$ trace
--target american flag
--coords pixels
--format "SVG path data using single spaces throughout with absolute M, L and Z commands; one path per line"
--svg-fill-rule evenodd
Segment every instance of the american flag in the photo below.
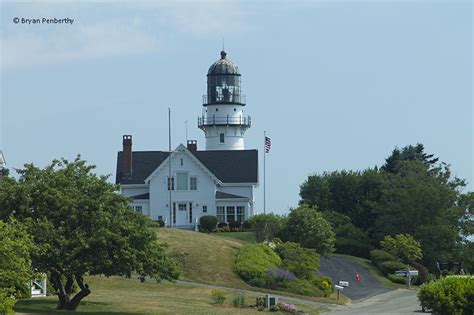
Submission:
M 269 153 L 271 146 L 271 139 L 269 137 L 265 137 L 265 153 Z

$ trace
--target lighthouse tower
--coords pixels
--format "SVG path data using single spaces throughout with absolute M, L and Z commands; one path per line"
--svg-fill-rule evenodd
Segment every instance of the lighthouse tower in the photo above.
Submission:
M 207 94 L 203 96 L 203 109 L 202 116 L 198 118 L 198 126 L 205 133 L 206 145 L 206 150 L 244 150 L 244 133 L 251 125 L 251 121 L 249 116 L 244 116 L 245 97 L 241 92 L 241 75 L 237 66 L 231 61 L 227 59 L 227 53 L 223 50 L 221 53 L 221 58 L 210 66 L 207 76 Z

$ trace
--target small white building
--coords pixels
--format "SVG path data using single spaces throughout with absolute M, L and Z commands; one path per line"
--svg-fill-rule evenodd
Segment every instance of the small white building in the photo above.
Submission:
M 244 221 L 252 215 L 254 210 L 254 189 L 258 184 L 258 150 L 245 150 L 244 141 L 244 133 L 250 126 L 250 117 L 244 117 L 244 97 L 241 93 L 240 84 L 240 73 L 237 66 L 226 58 L 226 51 L 221 51 L 221 59 L 212 64 L 207 74 L 208 80 L 207 94 L 203 96 L 203 113 L 198 119 L 198 127 L 205 132 L 206 150 L 198 151 L 196 140 L 188 140 L 186 146 L 181 144 L 173 151 L 132 151 L 132 135 L 123 135 L 123 150 L 118 152 L 117 161 L 116 183 L 121 185 L 121 193 L 132 199 L 131 205 L 135 210 L 147 215 L 152 219 L 165 221 L 168 226 L 183 227 L 194 227 L 199 218 L 204 215 L 216 215 L 220 222 Z

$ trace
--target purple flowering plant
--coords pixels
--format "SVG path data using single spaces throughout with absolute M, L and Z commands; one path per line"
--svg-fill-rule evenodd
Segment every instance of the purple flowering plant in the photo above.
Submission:
M 278 302 L 278 306 L 281 311 L 283 311 L 291 313 L 296 313 L 297 311 L 296 305 L 287 303 L 280 302 L 279 304 Z
M 296 280 L 296 276 L 291 272 L 286 270 L 285 269 L 280 267 L 281 268 L 275 268 L 269 271 L 269 278 L 274 279 L 277 281 L 291 281 Z

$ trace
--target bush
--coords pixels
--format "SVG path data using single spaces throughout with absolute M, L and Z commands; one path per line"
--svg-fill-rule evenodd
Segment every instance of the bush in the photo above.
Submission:
M 302 245 L 303 247 L 315 249 L 320 254 L 326 256 L 330 254 L 334 251 L 335 238 L 335 234 L 330 223 L 324 219 L 323 214 L 310 207 L 303 205 L 297 208 L 292 209 L 289 215 L 285 230 L 282 234 L 283 240 L 296 242 Z
M 294 281 L 285 282 L 282 288 L 289 292 L 296 294 L 310 296 L 321 297 L 325 296 L 325 293 L 311 282 L 311 281 L 303 279 L 297 279 Z
M 320 262 L 320 258 L 318 254 L 313 250 L 307 249 L 300 246 L 299 244 L 290 242 L 276 244 L 275 250 L 282 260 L 282 266 L 288 271 L 293 273 L 296 277 L 309 280 L 313 278 L 315 272 L 319 267 Z
M 451 277 L 441 278 L 436 281 L 423 284 L 418 292 L 418 297 L 422 306 L 429 309 L 438 314 L 459 314 L 461 315 L 474 314 L 474 277 L 470 276 L 464 277 Z
M 217 224 L 217 228 L 228 227 L 228 224 L 225 222 L 220 222 Z
M 242 225 L 240 221 L 233 221 L 229 222 L 229 228 L 234 231 L 235 230 L 240 230 Z
M 330 277 L 324 276 L 320 276 L 316 275 L 312 281 L 312 283 L 316 286 L 324 293 L 324 297 L 328 297 L 333 291 L 332 279 Z
M 235 299 L 232 300 L 232 304 L 234 307 L 241 308 L 246 308 L 245 299 L 244 295 L 240 295 L 233 298 Z
M 15 314 L 13 308 L 16 302 L 15 298 L 8 289 L 1 289 L 0 292 L 0 314 L 8 314 L 6 315 Z
M 381 270 L 385 275 L 393 273 L 398 270 L 402 270 L 407 268 L 407 265 L 401 262 L 397 261 L 385 261 L 379 264 L 380 271 Z
M 415 262 L 411 262 L 410 265 L 416 269 L 417 271 L 418 269 L 418 276 L 416 280 L 415 284 L 420 285 L 424 283 L 428 280 L 429 274 L 429 270 L 424 266 L 419 263 Z
M 215 230 L 215 231 L 219 233 L 224 232 L 231 232 L 231 228 L 230 230 L 229 226 L 225 225 L 227 226 L 219 227 Z
M 150 227 L 157 228 L 164 227 L 165 225 L 164 221 L 162 220 L 155 220 L 150 222 Z
M 218 222 L 218 220 L 216 216 L 210 215 L 205 215 L 200 218 L 200 225 L 201 229 L 209 233 L 210 232 L 214 231 Z
M 370 251 L 370 257 L 373 264 L 376 265 L 385 261 L 396 261 L 397 259 L 396 257 L 389 253 L 385 251 L 381 250 L 374 250 Z
M 226 298 L 224 292 L 218 290 L 214 290 L 211 292 L 211 296 L 213 300 L 214 305 L 215 304 L 222 305 L 224 302 Z
M 398 276 L 394 274 L 390 273 L 388 275 L 387 273 L 387 278 L 391 281 L 395 283 L 402 284 L 407 284 L 407 277 Z
M 248 244 L 243 246 L 242 246 L 237 255 L 236 264 L 236 271 L 240 277 L 252 285 L 263 287 L 267 284 L 268 276 L 268 272 L 273 269 L 280 267 L 282 262 L 279 256 L 269 247 L 263 244 Z
M 352 239 L 341 237 L 337 237 L 335 245 L 336 251 L 338 253 L 346 254 L 366 258 L 370 258 L 370 252 L 373 248 L 369 243 L 361 241 L 357 239 Z
M 255 232 L 257 242 L 271 241 L 273 238 L 278 237 L 285 227 L 287 219 L 283 216 L 276 215 L 271 213 L 272 214 L 258 214 L 251 217 L 245 223 L 252 228 Z
M 272 305 L 269 309 L 270 312 L 277 312 L 279 311 L 279 307 L 276 305 Z

